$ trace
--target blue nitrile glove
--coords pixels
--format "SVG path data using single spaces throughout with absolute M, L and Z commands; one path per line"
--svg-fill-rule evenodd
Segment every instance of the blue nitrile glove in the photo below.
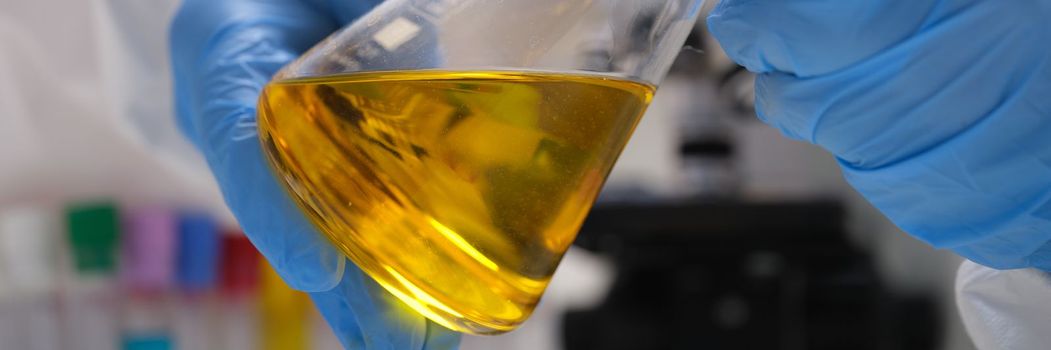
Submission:
M 896 1 L 832 0 L 723 0 L 709 18 L 709 28 L 732 59 L 759 74 L 756 83 L 756 110 L 760 118 L 792 137 L 825 147 L 837 157 L 846 178 L 854 187 L 903 230 L 936 247 L 950 249 L 980 264 L 1000 269 L 1030 267 L 1051 270 L 1051 32 L 1051 0 L 922 0 Z
M 179 125 L 205 156 L 221 188 L 226 201 L 250 239 L 280 274 L 293 288 L 309 292 L 345 346 L 352 349 L 449 349 L 458 347 L 459 335 L 406 310 L 404 306 L 351 264 L 316 231 L 291 200 L 272 174 L 264 158 L 256 130 L 256 102 L 262 87 L 277 70 L 343 24 L 364 13 L 379 1 L 353 0 L 186 0 L 171 26 L 171 50 Z

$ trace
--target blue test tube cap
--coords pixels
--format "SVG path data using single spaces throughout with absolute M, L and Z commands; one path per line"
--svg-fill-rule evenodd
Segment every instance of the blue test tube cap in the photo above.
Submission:
M 177 273 L 178 283 L 183 290 L 190 292 L 199 292 L 214 288 L 217 283 L 220 258 L 221 240 L 219 227 L 213 217 L 204 213 L 192 212 L 181 213 L 178 222 L 178 244 Z

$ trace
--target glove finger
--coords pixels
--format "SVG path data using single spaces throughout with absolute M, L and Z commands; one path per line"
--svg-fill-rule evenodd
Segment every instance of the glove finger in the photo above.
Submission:
M 782 0 L 722 0 L 707 18 L 710 31 L 718 40 L 726 53 L 736 62 L 754 72 L 782 72 L 804 77 L 832 72 L 866 58 L 911 35 L 928 23 L 927 13 L 946 1 L 926 0 L 898 1 L 832 0 L 786 1 Z
M 342 273 L 344 259 L 305 219 L 273 176 L 264 159 L 256 133 L 256 101 L 261 88 L 278 69 L 335 28 L 334 20 L 314 8 L 295 1 L 191 1 L 184 4 L 172 25 L 172 48 L 180 123 L 186 133 L 203 152 L 217 179 L 226 201 L 248 236 L 275 269 L 293 288 L 309 291 L 329 290 L 337 283 Z
M 1035 2 L 974 2 L 950 12 L 933 11 L 934 24 L 869 58 L 827 74 L 806 77 L 780 72 L 760 74 L 756 82 L 757 112 L 763 120 L 783 130 L 786 135 L 821 145 L 840 158 L 847 180 L 901 228 L 936 247 L 949 248 L 974 261 L 997 268 L 1051 265 L 1051 160 L 1047 136 L 1051 131 L 1051 70 L 1051 47 L 1033 44 L 1051 39 L 1051 27 L 1045 19 L 1051 15 L 1051 0 Z
M 346 301 L 346 296 L 340 294 L 336 289 L 324 292 L 314 292 L 309 294 L 318 310 L 326 321 L 345 349 L 364 349 L 365 338 L 354 314 Z M 340 284 L 349 283 L 347 278 L 341 278 Z
M 437 350 L 454 349 L 458 346 L 460 335 L 431 322 L 410 309 L 352 264 L 348 264 L 342 280 L 336 288 L 330 291 L 310 294 L 346 349 L 433 349 Z
M 935 12 L 938 23 L 866 59 L 828 74 L 807 77 L 781 72 L 761 74 L 756 83 L 756 109 L 761 119 L 778 128 L 790 137 L 819 144 L 853 166 L 861 168 L 875 168 L 898 161 L 941 143 L 967 129 L 999 107 L 1008 92 L 1017 90 L 1048 51 L 1041 45 L 1032 45 L 1032 39 L 1047 27 L 1035 6 L 1023 1 L 1008 4 L 981 2 L 962 10 L 946 13 Z

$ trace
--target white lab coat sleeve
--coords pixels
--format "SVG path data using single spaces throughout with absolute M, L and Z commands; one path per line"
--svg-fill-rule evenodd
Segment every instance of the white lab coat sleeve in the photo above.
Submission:
M 996 270 L 966 260 L 958 270 L 956 286 L 956 302 L 966 328 L 978 349 L 983 350 L 1039 350 L 1051 349 L 1051 274 L 1036 269 Z

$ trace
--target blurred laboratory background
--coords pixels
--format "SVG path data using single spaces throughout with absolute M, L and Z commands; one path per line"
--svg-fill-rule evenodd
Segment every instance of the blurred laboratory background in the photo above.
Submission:
M 727 60 L 699 22 L 609 179 L 601 196 L 532 318 L 516 331 L 496 337 L 464 336 L 461 349 L 547 350 L 615 349 L 973 349 L 957 316 L 951 289 L 959 259 L 906 236 L 851 190 L 841 177 L 833 157 L 815 147 L 791 140 L 757 120 L 752 109 L 752 75 Z M 178 1 L 93 0 L 89 1 L 0 1 L 0 349 L 339 349 L 339 344 L 303 294 L 287 288 L 243 236 L 225 207 L 205 164 L 179 134 L 172 118 L 171 81 L 166 55 L 167 23 Z M 602 51 L 582 51 L 602 63 Z

